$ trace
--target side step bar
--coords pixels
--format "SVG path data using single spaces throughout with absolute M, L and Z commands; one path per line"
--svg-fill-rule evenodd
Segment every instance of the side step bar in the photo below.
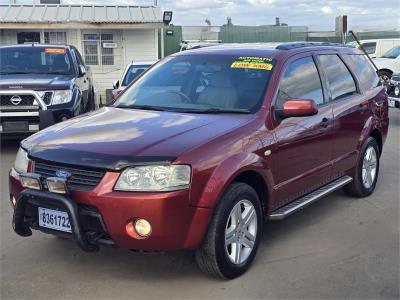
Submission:
M 330 193 L 336 190 L 352 181 L 354 179 L 351 177 L 346 175 L 337 179 L 318 189 L 298 199 L 291 202 L 284 206 L 279 208 L 271 213 L 268 217 L 271 220 L 280 220 L 299 210 L 300 210 Z

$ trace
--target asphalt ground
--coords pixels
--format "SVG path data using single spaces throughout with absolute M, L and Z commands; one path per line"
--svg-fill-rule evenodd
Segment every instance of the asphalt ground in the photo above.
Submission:
M 82 252 L 72 241 L 60 239 L 37 231 L 29 238 L 18 237 L 11 228 L 12 209 L 9 202 L 8 185 L 8 170 L 12 167 L 19 141 L 2 140 L 0 173 L 1 179 L 1 224 L 1 299 L 23 298 L 48 299 L 115 299 L 119 298 L 140 299 L 150 298 L 155 299 L 315 299 L 325 298 L 336 299 L 377 299 L 386 298 L 399 299 L 399 244 L 400 110 L 392 108 L 390 114 L 390 131 L 382 153 L 379 180 L 374 194 L 364 199 L 349 198 L 339 191 L 284 220 L 267 223 L 260 249 L 250 270 L 240 278 L 230 281 L 226 281 L 209 277 L 201 273 L 195 264 L 193 254 L 189 252 L 143 254 L 121 249 L 103 248 L 99 253 L 91 254 Z

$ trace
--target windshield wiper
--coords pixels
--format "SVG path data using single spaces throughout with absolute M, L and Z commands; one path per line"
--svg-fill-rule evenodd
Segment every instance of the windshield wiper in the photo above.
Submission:
M 117 107 L 115 108 L 133 109 L 149 110 L 160 111 L 170 111 L 170 109 L 165 107 L 154 106 L 148 105 L 119 105 L 114 107 Z
M 215 114 L 250 114 L 251 112 L 250 110 L 246 109 L 233 109 L 213 108 L 207 108 L 209 109 L 199 110 L 201 109 L 183 110 L 179 110 L 179 112 L 201 113 L 203 113 L 208 114 L 206 113 Z

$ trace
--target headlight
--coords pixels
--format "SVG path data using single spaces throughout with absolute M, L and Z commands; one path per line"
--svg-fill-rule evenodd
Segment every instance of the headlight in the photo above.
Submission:
M 24 149 L 20 147 L 17 153 L 17 154 L 14 165 L 14 169 L 19 173 L 23 173 L 27 172 L 28 168 L 28 163 L 29 161 L 27 153 Z
M 67 103 L 67 102 L 71 101 L 72 97 L 72 91 L 70 90 L 55 90 L 54 93 L 53 98 L 51 103 L 52 105 L 59 104 Z
M 140 191 L 144 192 L 157 191 L 167 191 L 178 190 L 188 188 L 190 183 L 191 171 L 191 167 L 187 165 L 152 165 L 150 166 L 142 166 L 129 168 L 123 171 L 116 184 L 114 189 L 122 191 Z

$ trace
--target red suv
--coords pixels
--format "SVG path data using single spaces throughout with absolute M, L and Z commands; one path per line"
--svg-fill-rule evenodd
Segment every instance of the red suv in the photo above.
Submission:
M 84 251 L 97 251 L 101 244 L 145 251 L 187 249 L 196 251 L 196 259 L 202 271 L 228 278 L 237 277 L 247 270 L 254 258 L 262 235 L 264 221 L 281 219 L 342 186 L 351 196 L 364 197 L 373 193 L 378 177 L 379 161 L 388 128 L 388 105 L 385 90 L 365 56 L 358 50 L 340 45 L 308 43 L 290 43 L 271 48 L 263 44 L 219 46 L 184 52 L 166 58 L 148 70 L 124 91 L 114 103 L 97 111 L 54 125 L 22 141 L 14 167 L 10 172 L 10 199 L 14 208 L 13 227 L 18 235 L 29 236 L 32 229 L 72 238 Z

